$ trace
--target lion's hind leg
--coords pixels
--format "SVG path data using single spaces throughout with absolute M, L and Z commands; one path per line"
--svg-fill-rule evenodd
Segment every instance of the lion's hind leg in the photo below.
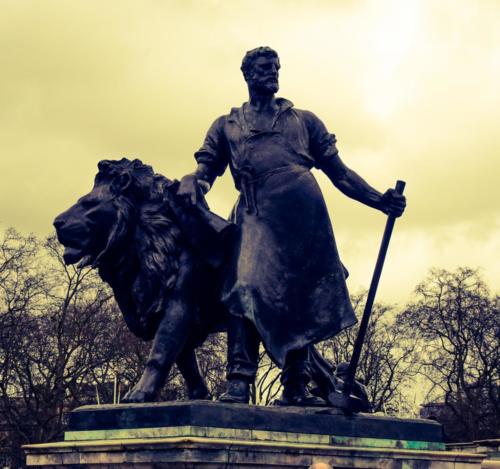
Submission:
M 194 348 L 189 344 L 186 345 L 177 358 L 176 363 L 186 383 L 189 399 L 193 400 L 194 399 L 211 400 L 212 397 L 200 372 Z

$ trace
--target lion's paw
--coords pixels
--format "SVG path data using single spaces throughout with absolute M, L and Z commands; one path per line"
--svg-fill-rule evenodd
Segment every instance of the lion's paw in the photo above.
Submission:
M 150 393 L 140 390 L 133 389 L 129 390 L 120 402 L 125 403 L 140 403 L 153 402 L 155 397 L 152 393 Z

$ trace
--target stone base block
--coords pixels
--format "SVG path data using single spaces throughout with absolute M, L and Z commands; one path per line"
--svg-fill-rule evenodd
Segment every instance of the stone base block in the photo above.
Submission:
M 445 451 L 440 425 L 433 421 L 362 415 L 347 416 L 331 408 L 300 408 L 262 407 L 201 401 L 171 403 L 103 406 L 86 406 L 71 412 L 64 442 L 25 446 L 28 465 L 49 468 L 73 467 L 100 468 L 122 467 L 127 468 L 306 468 L 317 462 L 325 462 L 336 468 L 427 469 L 476 469 L 480 467 L 482 456 L 473 454 Z
M 284 469 L 305 469 L 318 462 L 328 463 L 334 468 L 407 469 L 480 469 L 482 456 L 457 452 L 389 449 L 283 443 L 260 442 L 224 439 L 183 437 L 185 438 L 170 438 L 98 441 L 86 442 L 65 442 L 41 445 L 26 446 L 28 466 L 59 469 L 63 467 L 108 468 L 161 469 L 165 468 L 180 469 L 221 469 L 226 468 L 249 469 L 263 468 Z
M 394 448 L 402 449 L 445 450 L 441 425 L 433 421 L 418 419 L 408 419 L 362 414 L 348 416 L 333 408 L 269 407 L 202 401 L 189 401 L 152 404 L 85 406 L 70 412 L 68 428 L 65 434 L 65 441 L 109 440 L 116 439 L 182 437 L 204 437 L 259 441 Z

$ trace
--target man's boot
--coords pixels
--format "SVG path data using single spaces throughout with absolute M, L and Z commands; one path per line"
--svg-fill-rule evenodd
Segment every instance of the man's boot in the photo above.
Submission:
M 322 398 L 312 395 L 308 390 L 306 381 L 288 381 L 284 386 L 282 396 L 274 402 L 274 405 L 283 406 L 323 407 L 329 404 Z
M 311 379 L 311 368 L 309 358 L 309 348 L 305 347 L 300 349 L 290 351 L 287 355 L 281 378 L 281 382 L 283 386 L 283 392 L 281 398 L 274 402 L 275 405 L 286 406 L 328 406 L 327 402 L 320 397 L 315 396 L 310 393 L 308 389 L 308 384 Z
M 226 392 L 219 397 L 219 401 L 227 403 L 235 403 L 248 404 L 250 399 L 250 383 L 248 380 L 241 378 L 230 378 L 227 383 L 227 388 Z

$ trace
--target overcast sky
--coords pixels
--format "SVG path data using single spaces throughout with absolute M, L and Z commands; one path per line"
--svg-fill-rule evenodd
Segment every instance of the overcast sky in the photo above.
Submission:
M 52 219 L 90 189 L 98 160 L 105 158 L 138 157 L 172 179 L 194 170 L 193 156 L 212 120 L 246 100 L 246 89 L 239 67 L 245 51 L 264 44 L 276 49 L 281 57 L 280 95 L 292 100 L 297 107 L 315 112 L 336 135 L 343 160 L 382 192 L 401 178 L 407 181 L 408 211 L 397 223 L 380 287 L 381 300 L 404 302 L 433 265 L 453 269 L 460 265 L 480 267 L 493 290 L 500 288 L 499 128 L 500 118 L 500 2 L 492 0 L 301 1 L 297 0 L 205 1 L 0 0 L 0 230 L 12 225 L 23 233 L 50 234 Z M 351 273 L 349 288 L 353 291 L 369 284 L 385 221 L 384 215 L 346 198 L 318 173 L 331 215 L 341 256 Z M 208 197 L 213 211 L 227 216 L 236 196 L 229 173 L 217 182 Z

